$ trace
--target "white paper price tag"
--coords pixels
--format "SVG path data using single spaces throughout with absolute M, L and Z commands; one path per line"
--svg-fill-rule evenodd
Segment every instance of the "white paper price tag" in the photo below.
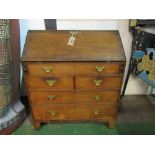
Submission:
M 69 45 L 73 46 L 75 42 L 75 38 L 76 39 L 74 36 L 70 36 L 68 43 L 68 45 Z

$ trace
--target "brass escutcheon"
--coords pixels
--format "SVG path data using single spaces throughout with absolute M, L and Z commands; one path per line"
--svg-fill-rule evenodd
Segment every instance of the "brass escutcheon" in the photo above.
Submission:
M 43 70 L 47 73 L 49 73 L 53 71 L 53 68 L 51 67 L 43 67 Z
M 95 115 L 99 115 L 99 111 L 97 110 L 93 110 L 93 114 Z
M 56 96 L 54 95 L 49 95 L 48 98 L 50 100 L 54 100 Z
M 50 112 L 51 116 L 55 116 L 57 112 L 56 111 L 52 111 Z
M 46 82 L 49 86 L 53 86 L 56 82 L 56 80 L 46 80 Z
M 93 80 L 96 86 L 100 86 L 102 82 L 102 80 Z
M 94 96 L 95 100 L 100 100 L 101 98 L 101 96 L 100 95 L 96 95 Z
M 103 66 L 96 66 L 96 70 L 99 72 L 101 72 L 106 68 Z

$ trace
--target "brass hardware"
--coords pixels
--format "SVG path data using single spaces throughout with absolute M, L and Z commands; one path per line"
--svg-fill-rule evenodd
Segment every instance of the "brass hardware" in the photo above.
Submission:
M 96 86 L 100 86 L 102 82 L 102 80 L 93 80 Z
M 96 70 L 99 72 L 101 72 L 106 68 L 103 66 L 96 66 Z
M 101 96 L 100 95 L 96 95 L 94 96 L 95 100 L 100 100 L 101 98 Z
M 97 110 L 93 110 L 93 114 L 95 115 L 99 115 L 99 111 Z
M 46 80 L 46 82 L 49 86 L 53 86 L 56 82 L 56 80 Z
M 49 95 L 48 98 L 50 100 L 54 100 L 56 96 L 54 95 Z
M 53 71 L 53 68 L 51 67 L 43 67 L 43 68 L 46 73 L 49 73 Z
M 51 116 L 55 116 L 57 112 L 56 111 L 52 111 L 50 112 Z

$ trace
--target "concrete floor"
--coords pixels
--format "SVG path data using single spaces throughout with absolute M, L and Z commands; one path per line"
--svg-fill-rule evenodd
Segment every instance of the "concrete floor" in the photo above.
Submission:
M 151 96 L 144 96 L 138 95 L 140 96 L 134 95 L 127 95 L 129 96 L 125 96 L 122 101 L 122 108 L 121 112 L 118 113 L 117 121 L 121 123 L 122 122 L 129 123 L 146 122 L 155 122 L 155 97 Z
M 39 130 L 35 130 L 31 124 L 32 120 L 31 116 L 29 115 L 21 127 L 17 128 L 15 132 L 12 134 L 17 135 L 155 135 L 155 97 L 149 96 L 125 96 L 122 101 L 122 107 L 120 112 L 118 112 L 117 118 L 117 122 L 115 128 L 111 129 L 109 129 L 107 125 L 102 123 L 92 122 L 81 122 L 75 123 L 71 122 L 65 123 L 58 122 L 47 124 L 42 124 L 40 129 Z M 22 102 L 26 105 L 27 103 L 25 99 Z

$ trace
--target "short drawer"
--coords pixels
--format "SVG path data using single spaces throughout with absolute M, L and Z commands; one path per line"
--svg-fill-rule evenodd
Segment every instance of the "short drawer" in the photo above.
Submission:
M 73 78 L 71 77 L 33 77 L 29 76 L 27 80 L 27 84 L 29 89 L 64 89 L 68 90 L 69 88 L 69 90 L 73 89 Z
M 65 105 L 67 106 L 57 105 L 48 106 L 38 107 L 36 106 L 32 107 L 33 117 L 34 115 L 35 120 L 89 120 L 98 118 L 109 117 L 114 117 L 116 114 L 116 107 L 114 106 L 105 105 L 103 106 L 95 106 L 89 105 L 89 107 L 86 103 L 86 105 Z
M 29 63 L 28 66 L 28 71 L 30 75 L 36 75 L 45 76 L 58 75 L 62 75 L 73 74 L 74 69 L 73 68 L 73 64 L 69 62 L 67 63 L 54 63 L 50 62 L 52 63 Z
M 112 89 L 119 90 L 121 85 L 122 79 L 122 77 L 120 76 L 88 76 L 90 77 L 86 76 L 76 76 L 76 89 L 85 90 L 85 89 L 87 90 L 96 89 L 94 90 L 105 89 Z
M 112 74 L 121 74 L 120 71 L 120 64 L 118 63 L 111 63 L 95 62 L 91 62 L 89 63 L 85 62 L 81 63 L 81 62 L 79 63 L 75 63 L 74 66 L 75 66 L 74 73 L 77 74 L 89 74 L 89 75 L 93 74 L 97 75 Z

